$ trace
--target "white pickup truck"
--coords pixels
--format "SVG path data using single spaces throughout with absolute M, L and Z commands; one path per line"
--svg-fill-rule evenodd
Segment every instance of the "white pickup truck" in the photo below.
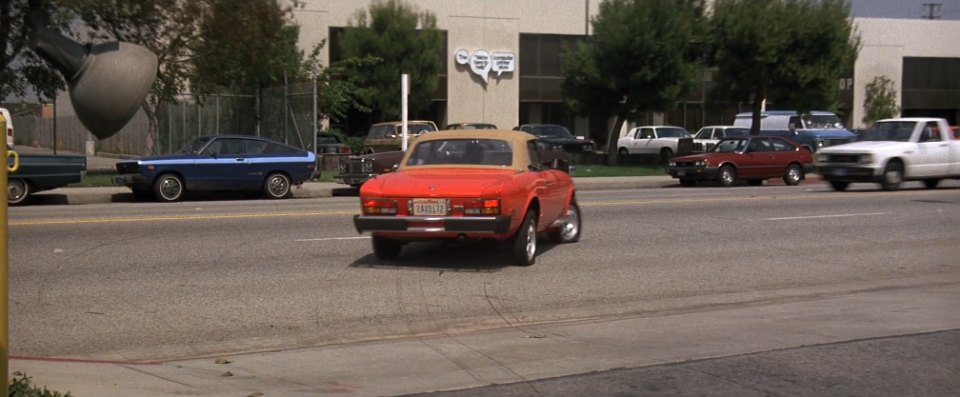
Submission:
M 824 148 L 816 154 L 816 163 L 819 173 L 836 191 L 844 191 L 852 182 L 866 182 L 879 183 L 884 190 L 897 190 L 905 180 L 921 180 L 927 188 L 934 189 L 942 179 L 960 179 L 960 140 L 955 138 L 946 120 L 938 118 L 896 118 L 878 121 L 855 142 Z
M 692 138 L 691 134 L 682 127 L 668 126 L 643 126 L 630 129 L 618 139 L 617 145 L 619 155 L 641 154 L 658 155 L 665 159 L 671 159 L 674 154 L 678 152 L 678 143 L 680 139 L 687 138 Z

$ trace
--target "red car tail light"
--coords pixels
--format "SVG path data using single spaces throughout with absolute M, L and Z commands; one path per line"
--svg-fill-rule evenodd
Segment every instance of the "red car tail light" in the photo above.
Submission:
M 342 146 L 340 149 L 340 153 L 343 154 L 350 154 L 351 152 L 351 148 L 348 146 Z
M 500 215 L 500 199 L 474 199 L 472 200 L 468 200 L 464 202 L 464 215 Z
M 395 215 L 397 212 L 397 202 L 394 200 L 378 198 L 367 198 L 361 199 L 363 215 Z

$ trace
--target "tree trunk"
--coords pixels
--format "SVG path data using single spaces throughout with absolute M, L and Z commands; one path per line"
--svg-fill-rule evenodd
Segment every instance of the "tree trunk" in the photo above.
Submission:
M 157 110 L 162 103 L 158 103 L 155 107 L 147 98 L 143 102 L 142 107 L 148 119 L 148 132 L 144 143 L 145 153 L 147 155 L 154 155 L 159 154 L 157 150 L 159 123 L 157 114 Z
M 755 136 L 760 135 L 761 115 L 765 98 L 766 100 L 764 87 L 759 87 L 755 93 L 752 108 L 752 120 L 750 134 Z
M 613 166 L 618 164 L 618 142 L 620 131 L 626 120 L 626 116 L 622 114 L 617 115 L 615 124 L 612 130 L 608 133 L 607 142 L 607 153 L 608 151 L 607 164 Z

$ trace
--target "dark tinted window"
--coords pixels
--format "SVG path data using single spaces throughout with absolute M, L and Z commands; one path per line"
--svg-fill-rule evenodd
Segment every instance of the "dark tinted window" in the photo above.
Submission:
M 221 155 L 239 155 L 244 153 L 243 142 L 241 139 L 233 138 L 219 138 L 211 142 L 204 150 L 204 154 Z
M 723 134 L 719 135 L 723 137 L 748 136 L 750 133 L 749 129 L 743 128 L 728 128 L 723 131 Z
M 791 151 L 797 149 L 792 145 L 783 140 L 777 139 L 770 139 L 773 146 L 774 151 L 780 152 Z
M 690 137 L 690 133 L 685 130 L 680 128 L 658 128 L 658 134 L 660 138 L 685 138 Z
M 538 137 L 557 138 L 572 138 L 571 134 L 565 127 L 556 125 L 542 125 L 540 126 L 525 126 L 522 130 Z

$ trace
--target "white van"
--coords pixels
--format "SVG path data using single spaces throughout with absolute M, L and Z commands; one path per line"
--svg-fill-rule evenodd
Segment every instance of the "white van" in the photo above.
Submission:
M 14 147 L 14 133 L 13 120 L 11 115 L 9 111 L 5 108 L 0 108 L 0 112 L 3 116 L 6 122 L 6 139 L 7 147 L 12 148 Z

